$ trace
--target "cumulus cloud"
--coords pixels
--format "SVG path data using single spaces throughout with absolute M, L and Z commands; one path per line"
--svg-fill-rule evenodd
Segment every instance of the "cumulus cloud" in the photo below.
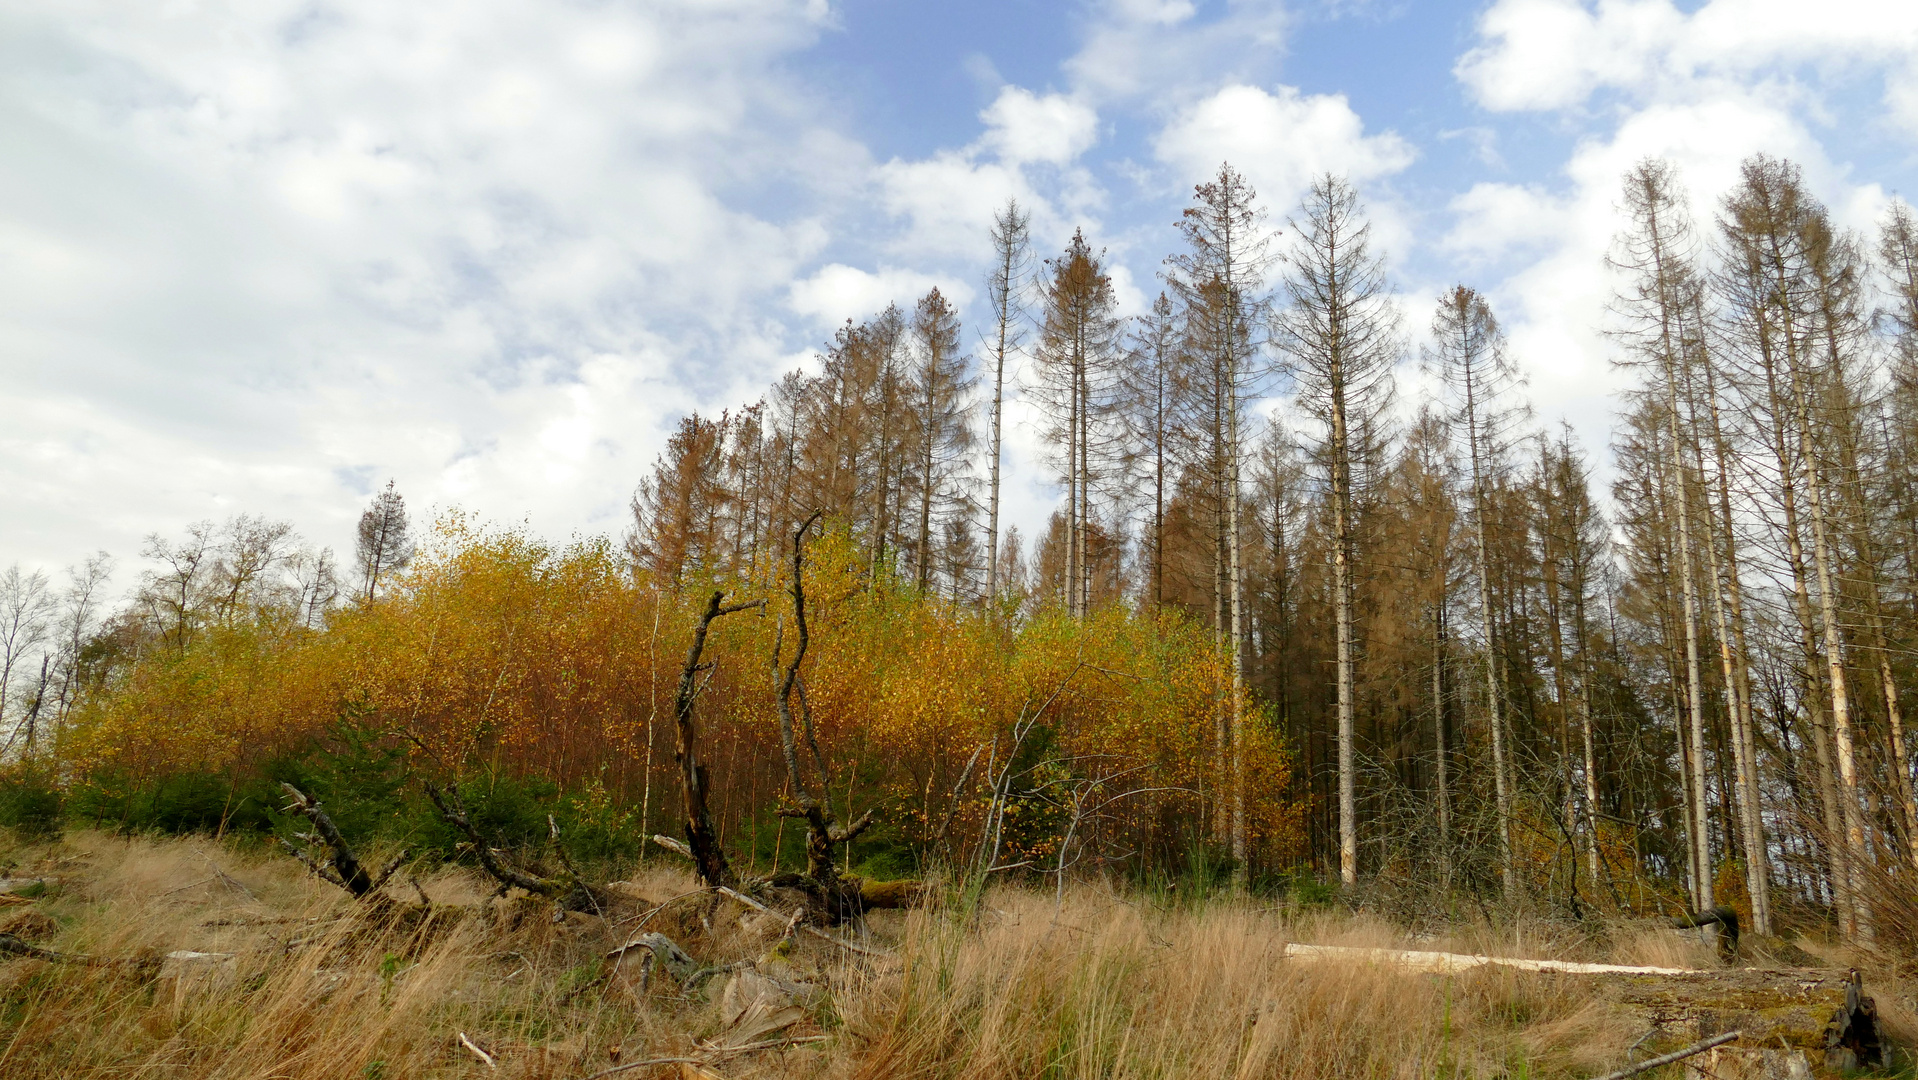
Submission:
M 760 316 L 826 239 L 811 216 L 761 217 L 721 197 L 724 187 L 774 177 L 832 184 L 844 161 L 860 162 L 774 61 L 814 40 L 823 8 L 778 0 L 630 7 L 588 4 L 305 2 L 269 0 L 249 5 L 15 5 L 0 17 L 0 124 L 10 147 L 0 198 L 0 463 L 7 555 L 52 564 L 103 543 L 129 554 L 141 532 L 244 509 L 291 518 L 318 540 L 346 537 L 363 475 L 394 476 L 417 505 L 460 499 L 507 516 L 608 526 L 674 412 L 755 393 L 791 352 L 787 329 Z
M 1366 135 L 1363 122 L 1343 94 L 1308 95 L 1285 85 L 1270 91 L 1255 86 L 1233 85 L 1221 89 L 1177 114 L 1161 131 L 1154 142 L 1155 154 L 1184 180 L 1198 180 L 1212 173 L 1225 160 L 1248 176 L 1269 204 L 1287 206 L 1299 199 L 1315 177 L 1329 172 L 1347 176 L 1358 184 L 1393 174 L 1410 166 L 1416 155 L 1411 145 L 1392 131 Z
M 1049 239 L 1092 213 L 1104 199 L 1104 191 L 1078 160 L 1098 141 L 1098 112 L 1078 97 L 1056 93 L 1041 95 L 1007 84 L 979 115 L 985 131 L 971 144 L 918 159 L 894 159 L 874 170 L 880 204 L 905 226 L 889 240 L 892 251 L 922 260 L 975 260 L 984 249 L 984 239 L 994 210 L 1015 197 L 1033 215 L 1034 235 Z
M 1673 161 L 1690 193 L 1691 213 L 1702 237 L 1709 237 L 1720 200 L 1738 182 L 1740 162 L 1761 150 L 1798 161 L 1811 188 L 1831 205 L 1840 224 L 1867 229 L 1883 208 L 1883 193 L 1874 185 L 1860 185 L 1829 157 L 1811 131 L 1776 103 L 1758 95 L 1726 93 L 1707 101 L 1650 105 L 1625 117 L 1608 137 L 1582 140 L 1562 169 L 1562 185 L 1480 183 L 1451 201 L 1452 224 L 1440 246 L 1467 271 L 1494 270 L 1488 286 L 1519 360 L 1531 374 L 1531 394 L 1545 414 L 1571 416 L 1592 446 L 1605 444 L 1615 402 L 1610 396 L 1632 377 L 1612 366 L 1617 349 L 1604 335 L 1616 280 L 1600 258 L 1625 223 L 1618 209 L 1624 173 L 1647 156 Z
M 894 304 L 907 312 L 917 299 L 936 287 L 956 306 L 963 306 L 972 300 L 973 289 L 965 283 L 915 271 L 883 266 L 875 273 L 834 262 L 793 284 L 790 291 L 792 308 L 826 326 L 834 326 L 848 319 L 859 320 Z
M 1838 0 L 1813 5 L 1786 0 L 1710 0 L 1688 13 L 1669 0 L 1499 0 L 1479 19 L 1480 44 L 1461 57 L 1455 72 L 1483 105 L 1496 110 L 1561 109 L 1579 105 L 1601 88 L 1617 88 L 1643 100 L 1661 100 L 1722 78 L 1742 79 L 1799 65 L 1832 70 L 1861 61 L 1886 69 L 1888 112 L 1912 131 L 1918 127 L 1918 6 L 1898 0 Z
M 1037 95 L 1020 87 L 1006 86 L 981 116 L 989 128 L 981 142 L 1002 161 L 1012 164 L 1031 162 L 1064 165 L 1076 159 L 1093 145 L 1097 135 L 1097 112 L 1089 106 L 1062 94 Z

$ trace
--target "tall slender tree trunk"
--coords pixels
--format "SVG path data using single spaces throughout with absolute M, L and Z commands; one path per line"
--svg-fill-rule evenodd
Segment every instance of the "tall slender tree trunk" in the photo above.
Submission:
M 929 371 L 925 401 L 925 416 L 921 462 L 919 521 L 917 551 L 915 560 L 916 582 L 922 592 L 930 588 L 932 561 L 932 509 L 936 462 L 936 427 L 934 423 L 936 404 L 936 385 L 933 375 Z
M 1334 390 L 1333 427 L 1334 575 L 1337 679 L 1340 846 L 1341 879 L 1347 886 L 1356 884 L 1358 865 L 1356 825 L 1356 748 L 1352 558 L 1352 502 L 1349 435 L 1342 388 Z
M 1812 523 L 1814 568 L 1819 582 L 1819 611 L 1831 699 L 1833 746 L 1840 787 L 1847 890 L 1852 900 L 1853 933 L 1869 941 L 1873 936 L 1870 913 L 1860 893 L 1856 863 L 1867 857 L 1860 800 L 1851 704 L 1845 661 L 1844 643 L 1838 624 L 1838 596 L 1834 587 L 1833 558 L 1821 479 L 1821 464 L 1815 459 L 1805 387 L 1793 386 L 1806 476 L 1806 491 Z
M 1079 607 L 1082 615 L 1090 615 L 1091 587 L 1093 571 L 1090 544 L 1091 531 L 1090 494 L 1090 425 L 1089 418 L 1090 386 L 1086 367 L 1082 365 L 1079 372 L 1080 385 L 1079 394 L 1081 403 L 1079 443 L 1080 497 L 1080 556 Z
M 1603 874 L 1602 836 L 1599 826 L 1599 799 L 1594 729 L 1593 672 L 1585 605 L 1587 573 L 1582 554 L 1574 554 L 1574 627 L 1575 643 L 1579 659 L 1578 671 L 1583 763 L 1583 789 L 1586 823 L 1589 831 L 1588 870 L 1594 890 L 1599 888 Z
M 1693 903 L 1697 912 L 1714 908 L 1713 869 L 1707 806 L 1703 697 L 1697 590 L 1694 573 L 1695 549 L 1691 525 L 1691 503 L 1685 458 L 1686 442 L 1681 425 L 1680 386 L 1684 341 L 1676 300 L 1662 303 L 1661 348 L 1667 393 L 1666 402 L 1673 504 L 1678 532 L 1675 559 L 1679 572 L 1683 621 L 1686 707 L 1689 723 L 1688 828 L 1695 866 Z M 1661 279 L 1668 273 L 1661 268 Z
M 1716 507 L 1708 507 L 1708 552 L 1711 556 L 1712 595 L 1734 753 L 1735 785 L 1754 931 L 1765 936 L 1771 934 L 1769 852 L 1765 836 L 1757 769 L 1748 656 L 1744 624 L 1742 588 L 1735 520 L 1731 508 L 1729 474 L 1732 460 L 1723 430 L 1714 360 L 1708 352 L 1701 357 L 1713 449 Z M 1701 482 L 1705 474 L 1701 447 L 1698 466 Z M 1723 567 L 1718 559 L 1722 543 Z
M 1444 687 L 1445 631 L 1444 605 L 1445 585 L 1441 579 L 1440 600 L 1433 608 L 1432 696 L 1433 704 L 1436 760 L 1435 774 L 1439 845 L 1438 856 L 1442 891 L 1449 894 L 1453 875 L 1452 858 L 1452 810 L 1450 796 L 1450 749 L 1448 737 Z M 1439 572 L 1442 580 L 1445 572 L 1441 565 Z
M 1553 693 L 1561 725 L 1560 748 L 1566 806 L 1566 834 L 1575 850 L 1578 831 L 1578 783 L 1574 773 L 1574 756 L 1571 737 L 1574 694 L 1568 690 L 1568 669 L 1564 645 L 1563 622 L 1565 607 L 1557 546 L 1549 539 L 1544 545 L 1542 562 L 1549 647 L 1553 666 Z M 1569 538 L 1570 545 L 1576 547 L 1580 540 L 1574 525 Z M 1563 544 L 1568 538 L 1561 536 L 1555 539 Z M 1575 868 L 1577 853 L 1574 849 L 1573 856 Z M 1544 482 L 1551 482 L 1548 473 Z M 1547 527 L 1552 527 L 1548 516 Z
M 1235 379 L 1231 385 L 1228 415 L 1228 442 L 1231 449 L 1228 476 L 1229 582 L 1231 614 L 1230 668 L 1231 672 L 1231 842 L 1235 868 L 1235 884 L 1242 889 L 1249 883 L 1248 849 L 1246 828 L 1245 705 L 1246 691 L 1244 665 L 1245 620 L 1241 550 L 1240 431 L 1238 392 Z
M 1474 551 L 1484 649 L 1484 668 L 1490 740 L 1493 754 L 1497 843 L 1502 894 L 1508 905 L 1516 900 L 1517 886 L 1512 843 L 1513 793 L 1503 719 L 1502 696 L 1497 666 L 1497 650 L 1486 522 L 1489 512 L 1483 456 L 1484 450 L 1474 374 L 1466 373 L 1464 386 L 1469 465 L 1471 470 L 1474 529 Z
M 1155 380 L 1154 483 L 1153 552 L 1152 576 L 1153 602 L 1155 609 L 1164 606 L 1164 569 L 1166 450 L 1166 389 L 1162 369 Z

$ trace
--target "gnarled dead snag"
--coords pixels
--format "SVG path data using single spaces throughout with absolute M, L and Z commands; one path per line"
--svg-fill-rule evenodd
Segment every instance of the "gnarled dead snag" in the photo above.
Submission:
M 330 854 L 322 860 L 311 852 L 281 840 L 288 850 L 317 876 L 347 891 L 357 899 L 366 900 L 373 897 L 406 857 L 405 851 L 381 872 L 377 879 L 370 874 L 319 802 L 288 783 L 281 783 L 290 800 L 286 811 L 300 814 L 312 823 L 314 832 L 297 837 L 313 845 L 324 845 Z
M 470 822 L 455 784 L 449 783 L 444 792 L 429 781 L 423 785 L 429 797 L 445 820 L 464 835 L 478 857 L 484 870 L 504 887 L 516 887 L 551 900 L 565 910 L 601 914 L 607 904 L 604 892 L 584 881 L 573 868 L 559 843 L 557 826 L 549 815 L 549 827 L 564 868 L 563 874 L 547 877 L 539 876 L 514 867 L 501 858 L 501 852 L 489 845 Z
M 698 761 L 693 708 L 698 689 L 697 674 L 712 665 L 700 663 L 710 625 L 716 618 L 755 607 L 763 607 L 764 600 L 723 606 L 724 592 L 714 591 L 695 629 L 684 665 L 675 701 L 676 744 L 675 756 L 680 772 L 687 842 L 702 883 L 709 886 L 731 885 L 735 879 L 718 839 L 707 804 L 708 776 L 705 766 Z
M 829 806 L 813 794 L 799 764 L 792 701 L 799 679 L 799 670 L 809 645 L 804 586 L 804 537 L 821 515 L 815 511 L 795 532 L 790 592 L 797 638 L 794 653 L 779 678 L 776 701 L 782 754 L 795 804 L 777 809 L 780 816 L 803 819 L 808 826 L 806 890 L 814 894 L 835 921 L 864 911 L 857 888 L 841 879 L 834 867 L 834 849 L 855 839 L 874 822 L 870 809 L 845 827 L 838 824 Z M 803 690 L 799 695 L 808 741 L 812 744 L 815 770 L 822 790 L 830 790 L 830 780 L 812 734 L 810 712 Z M 774 669 L 779 661 L 775 644 Z

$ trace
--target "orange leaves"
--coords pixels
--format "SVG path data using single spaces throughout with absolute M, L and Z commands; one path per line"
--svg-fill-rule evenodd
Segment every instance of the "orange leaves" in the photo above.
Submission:
M 692 623 L 712 583 L 688 583 L 678 593 L 640 575 L 602 538 L 555 548 L 518 529 L 483 529 L 467 518 L 447 517 L 410 568 L 375 602 L 341 610 L 323 632 L 267 624 L 210 635 L 181 656 L 152 655 L 135 664 L 122 686 L 89 704 L 70 731 L 68 750 L 85 767 L 111 766 L 139 773 L 257 767 L 278 755 L 297 753 L 344 709 L 420 740 L 422 767 L 538 775 L 631 809 L 648 789 L 656 828 L 672 817 L 670 707 Z M 1114 604 L 1080 620 L 1049 612 L 1017 624 L 871 576 L 860 545 L 841 525 L 814 534 L 807 560 L 811 644 L 802 672 L 820 747 L 839 782 L 834 799 L 878 806 L 907 841 L 924 842 L 974 749 L 996 741 L 1002 756 L 1020 719 L 1038 718 L 1051 771 L 1065 777 L 1123 776 L 1120 786 L 1164 793 L 1114 804 L 1151 829 L 1159 808 L 1221 785 L 1213 719 L 1225 672 L 1211 632 L 1177 616 L 1140 614 Z M 790 562 L 761 567 L 755 584 L 729 587 L 729 600 L 768 599 L 766 609 L 714 624 L 696 713 L 723 833 L 740 838 L 776 800 L 783 783 L 773 717 L 775 639 L 788 657 L 795 643 L 784 574 Z M 1248 733 L 1247 763 L 1255 832 L 1280 851 L 1296 831 L 1291 809 L 1280 802 L 1288 760 L 1269 724 Z

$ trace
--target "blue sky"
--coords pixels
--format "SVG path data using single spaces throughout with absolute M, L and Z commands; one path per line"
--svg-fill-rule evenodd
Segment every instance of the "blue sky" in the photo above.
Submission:
M 1349 173 L 1367 198 L 1414 350 L 1436 291 L 1457 280 L 1486 290 L 1507 327 L 1543 423 L 1567 419 L 1600 456 L 1612 423 L 1604 258 L 1619 174 L 1643 155 L 1672 156 L 1692 185 L 1701 221 L 1752 151 L 1791 156 L 1845 224 L 1864 230 L 1913 182 L 1918 142 L 1918 4 L 1885 0 L 1479 0 L 1472 2 L 1105 0 L 940 4 L 877 0 L 707 0 L 530 4 L 505 0 L 260 0 L 169 4 L 0 0 L 0 560 L 53 570 L 103 547 L 130 564 L 143 535 L 247 510 L 292 520 L 310 542 L 344 548 L 370 489 L 392 476 L 417 508 L 458 506 L 554 536 L 623 529 L 626 500 L 682 412 L 741 404 L 810 356 L 837 323 L 937 286 L 976 305 L 990 208 L 1011 194 L 1032 205 L 1042 255 L 1081 227 L 1109 252 L 1129 304 L 1146 302 L 1190 186 L 1228 158 L 1264 193 L 1277 227 L 1315 172 Z M 1009 497 L 1015 521 L 1037 525 L 1054 499 L 1024 424 L 1015 424 Z M 1422 392 L 1408 366 L 1404 401 Z

